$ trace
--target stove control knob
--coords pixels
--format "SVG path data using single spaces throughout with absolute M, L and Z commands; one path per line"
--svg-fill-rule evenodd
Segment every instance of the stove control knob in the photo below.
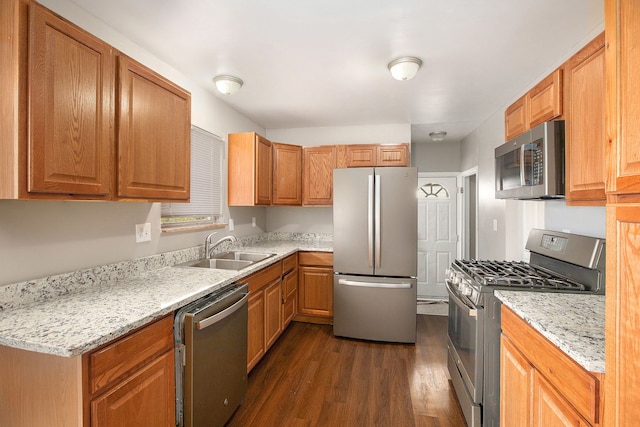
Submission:
M 461 290 L 462 295 L 466 296 L 470 296 L 472 293 L 472 288 L 467 284 L 462 283 Z

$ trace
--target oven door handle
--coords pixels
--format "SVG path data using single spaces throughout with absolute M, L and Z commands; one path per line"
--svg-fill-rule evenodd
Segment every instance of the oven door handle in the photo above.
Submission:
M 448 281 L 445 282 L 450 299 L 460 308 L 465 311 L 465 315 L 472 317 L 477 317 L 477 309 L 471 307 L 455 294 L 450 286 Z

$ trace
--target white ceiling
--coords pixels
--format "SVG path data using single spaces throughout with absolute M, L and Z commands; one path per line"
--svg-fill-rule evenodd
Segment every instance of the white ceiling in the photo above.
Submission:
M 77 4 L 128 38 L 193 79 L 249 118 L 268 129 L 379 124 L 411 123 L 414 142 L 426 139 L 431 130 L 446 130 L 450 141 L 460 140 L 494 113 L 514 100 L 536 81 L 559 64 L 602 28 L 604 1 L 598 0 L 188 0 L 72 0 Z M 423 65 L 417 76 L 411 81 L 396 81 L 388 74 L 387 63 L 406 54 L 422 58 Z M 211 79 L 217 74 L 231 74 L 244 80 L 244 87 L 234 96 L 219 95 Z

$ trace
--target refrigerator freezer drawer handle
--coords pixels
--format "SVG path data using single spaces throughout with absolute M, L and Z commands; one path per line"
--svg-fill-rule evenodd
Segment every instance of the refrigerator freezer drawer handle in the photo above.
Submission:
M 368 287 L 376 288 L 397 289 L 409 289 L 412 287 L 411 283 L 383 283 L 367 282 L 355 281 L 343 279 L 339 279 L 338 283 L 341 285 L 351 286 Z

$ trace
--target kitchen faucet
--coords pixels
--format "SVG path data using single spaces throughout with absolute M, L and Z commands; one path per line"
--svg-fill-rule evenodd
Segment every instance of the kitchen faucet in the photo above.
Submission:
M 219 245 L 224 241 L 237 242 L 238 239 L 234 236 L 231 235 L 223 237 L 214 243 L 211 243 L 211 238 L 218 232 L 211 232 L 205 239 L 205 256 L 208 260 L 211 256 L 211 252 Z

